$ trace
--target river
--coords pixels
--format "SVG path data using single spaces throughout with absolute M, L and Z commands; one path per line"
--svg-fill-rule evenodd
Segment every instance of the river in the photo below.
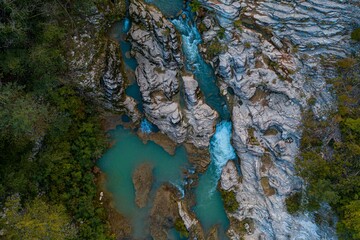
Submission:
M 217 186 L 222 169 L 228 160 L 235 159 L 236 155 L 234 149 L 231 145 L 231 140 L 232 125 L 230 121 L 230 114 L 227 109 L 226 102 L 222 96 L 216 83 L 216 77 L 210 65 L 205 62 L 198 50 L 198 45 L 201 41 L 201 37 L 193 21 L 193 17 L 189 8 L 183 9 L 182 16 L 177 16 L 183 5 L 183 1 L 173 1 L 153 0 L 146 0 L 159 7 L 166 17 L 175 17 L 170 20 L 182 36 L 182 48 L 186 60 L 185 64 L 186 70 L 194 75 L 208 104 L 220 114 L 220 120 L 216 127 L 216 131 L 211 140 L 209 149 L 211 158 L 211 163 L 206 172 L 199 176 L 199 182 L 194 190 L 196 198 L 196 204 L 193 209 L 205 231 L 216 225 L 220 228 L 219 235 L 220 239 L 226 239 L 225 233 L 229 224 Z M 145 238 L 148 234 L 147 228 L 149 209 L 152 207 L 148 204 L 144 209 L 139 209 L 134 202 L 135 196 L 134 187 L 132 181 L 132 174 L 136 167 L 145 162 L 150 163 L 154 168 L 153 172 L 155 180 L 151 193 L 153 195 L 157 187 L 166 182 L 171 183 L 181 189 L 184 183 L 184 169 L 192 168 L 188 162 L 186 152 L 183 147 L 179 147 L 174 155 L 170 155 L 159 146 L 150 141 L 146 145 L 139 139 L 135 133 L 121 127 L 119 127 L 111 133 L 116 144 L 99 160 L 98 165 L 107 177 L 106 189 L 113 194 L 116 207 L 121 213 L 132 221 L 135 238 Z M 128 73 L 132 71 L 137 67 L 136 61 L 127 54 L 131 48 L 131 44 L 126 41 L 126 34 L 131 24 L 128 17 L 112 29 L 112 34 L 119 41 Z M 131 84 L 126 93 L 136 99 L 141 106 L 141 95 L 135 80 L 131 80 Z M 141 130 L 149 134 L 152 128 L 146 128 L 146 120 L 143 121 Z M 173 236 L 168 238 L 175 239 L 181 238 L 172 232 Z

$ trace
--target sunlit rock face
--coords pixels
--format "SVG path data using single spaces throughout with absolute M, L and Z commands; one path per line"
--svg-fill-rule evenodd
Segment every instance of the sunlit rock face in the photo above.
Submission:
M 218 117 L 218 113 L 205 103 L 203 99 L 199 99 L 198 95 L 201 94 L 199 89 L 198 82 L 191 76 L 183 76 L 184 87 L 185 91 L 185 96 L 186 108 L 185 113 L 188 120 L 190 126 L 188 131 L 189 141 L 193 143 L 197 147 L 208 147 L 210 139 L 214 132 L 214 125 Z
M 237 181 L 235 165 L 228 163 L 223 172 L 221 184 L 224 189 L 235 191 L 240 206 L 237 212 L 231 215 L 240 221 L 251 219 L 254 223 L 254 230 L 245 234 L 244 239 L 335 239 L 334 229 L 327 226 L 317 226 L 311 214 L 302 214 L 294 216 L 287 213 L 284 201 L 293 192 L 302 189 L 302 180 L 295 175 L 294 162 L 298 152 L 301 135 L 301 110 L 308 108 L 307 100 L 313 98 L 317 100 L 312 108 L 319 117 L 328 109 L 332 107 L 333 97 L 325 80 L 335 76 L 335 71 L 327 61 L 335 61 L 336 57 L 342 57 L 351 54 L 355 47 L 350 41 L 349 34 L 355 24 L 359 24 L 359 6 L 341 1 L 222 1 L 204 0 L 202 2 L 207 9 L 213 10 L 214 16 L 209 15 L 200 20 L 207 29 L 202 33 L 204 45 L 212 43 L 219 33 L 221 27 L 225 29 L 224 39 L 217 38 L 223 47 L 221 54 L 209 60 L 214 66 L 218 76 L 221 80 L 223 89 L 230 87 L 234 93 L 232 100 L 233 144 L 240 159 L 241 181 Z M 228 232 L 232 239 L 239 239 L 241 235 L 232 226 Z M 241 21 L 241 28 L 234 23 Z M 203 51 L 206 57 L 206 47 Z
M 132 26 L 129 33 L 132 40 L 133 52 L 138 63 L 135 74 L 142 96 L 145 112 L 148 119 L 155 124 L 174 141 L 179 143 L 185 141 L 187 124 L 183 120 L 184 117 L 178 103 L 172 100 L 173 96 L 179 92 L 179 70 L 182 64 L 180 56 L 180 47 L 175 30 L 171 23 L 155 8 L 140 1 L 132 1 L 129 8 L 129 12 L 133 22 Z
M 180 38 L 173 25 L 157 8 L 139 1 L 132 1 L 129 8 L 130 16 L 133 22 L 132 26 L 129 32 L 132 44 L 132 52 L 138 62 L 138 66 L 135 71 L 137 82 L 140 87 L 146 116 L 148 120 L 157 125 L 159 129 L 177 143 L 181 143 L 185 141 L 192 143 L 197 147 L 207 147 L 214 132 L 214 128 L 218 114 L 205 103 L 199 91 L 197 83 L 191 75 L 183 75 L 183 56 L 181 52 L 181 45 Z M 184 91 L 186 96 L 185 99 L 179 99 L 180 90 Z M 179 101 L 184 101 L 185 105 L 181 106 Z

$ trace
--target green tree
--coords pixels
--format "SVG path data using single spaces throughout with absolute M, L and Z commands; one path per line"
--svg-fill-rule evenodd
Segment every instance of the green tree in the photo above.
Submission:
M 63 205 L 50 205 L 39 198 L 35 198 L 32 202 L 26 204 L 24 208 L 21 207 L 19 195 L 13 195 L 7 199 L 1 220 L 1 227 L 4 232 L 4 236 L 8 239 L 51 239 L 58 240 L 72 238 L 76 236 L 75 228 L 71 225 L 70 220 Z
M 23 92 L 23 88 L 15 84 L 8 84 L 0 86 L 0 127 L 1 135 L 7 138 L 13 139 L 14 141 L 18 141 L 24 138 L 32 140 L 35 140 L 44 135 L 49 123 L 51 119 L 49 110 L 47 106 L 36 101 L 30 94 L 26 94 Z

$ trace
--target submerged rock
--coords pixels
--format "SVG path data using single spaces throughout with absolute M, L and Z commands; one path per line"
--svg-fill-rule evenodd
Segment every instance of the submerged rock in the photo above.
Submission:
M 147 163 L 143 163 L 135 169 L 132 178 L 135 190 L 135 199 L 136 205 L 140 208 L 142 208 L 146 206 L 153 181 L 153 176 L 152 172 L 154 167 Z
M 179 217 L 178 206 L 176 200 L 177 199 L 176 194 L 176 190 L 171 187 L 172 186 L 167 185 L 163 185 L 157 190 L 150 216 L 150 234 L 154 239 L 165 240 L 167 239 L 167 231 L 174 226 L 175 220 Z

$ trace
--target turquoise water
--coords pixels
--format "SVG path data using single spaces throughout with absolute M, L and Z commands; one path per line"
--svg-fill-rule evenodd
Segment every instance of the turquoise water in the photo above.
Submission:
M 222 119 L 229 119 L 230 117 L 229 111 L 227 109 L 226 103 L 224 99 L 220 94 L 219 88 L 216 84 L 216 77 L 213 70 L 211 66 L 205 62 L 198 50 L 198 46 L 202 41 L 201 36 L 193 19 L 191 11 L 187 7 L 187 10 L 183 12 L 182 16 L 181 16 L 176 19 L 172 20 L 172 22 L 176 28 L 181 34 L 182 38 L 182 47 L 184 55 L 186 60 L 185 64 L 188 71 L 194 74 L 195 78 L 198 82 L 201 90 L 205 96 L 206 102 L 214 109 L 218 112 Z
M 131 49 L 131 43 L 127 39 L 127 34 L 131 27 L 131 20 L 127 17 L 121 21 L 114 24 L 111 30 L 110 35 L 112 38 L 117 40 L 120 46 L 122 57 L 123 62 L 124 60 L 124 70 L 126 74 L 127 78 L 130 83 L 128 87 L 125 89 L 125 93 L 136 100 L 138 104 L 137 106 L 139 111 L 143 113 L 143 106 L 141 94 L 140 89 L 136 81 L 134 72 L 138 64 L 135 58 L 131 57 L 130 53 Z
M 236 155 L 230 141 L 232 128 L 231 122 L 229 121 L 230 115 L 224 99 L 221 95 L 216 84 L 216 77 L 211 66 L 205 62 L 198 50 L 198 45 L 201 41 L 201 37 L 193 21 L 193 17 L 188 8 L 184 13 L 185 18 L 181 17 L 171 20 L 182 36 L 182 47 L 186 60 L 185 64 L 187 71 L 193 73 L 208 104 L 218 112 L 222 120 L 216 127 L 216 131 L 211 140 L 209 149 L 211 158 L 211 164 L 205 173 L 199 177 L 199 183 L 195 189 L 196 203 L 193 209 L 206 232 L 213 226 L 219 226 L 219 239 L 227 239 L 225 232 L 229 225 L 220 194 L 216 189 L 222 169 L 228 160 L 235 159 Z M 152 142 L 145 144 L 134 134 L 128 130 L 119 127 L 111 133 L 116 142 L 114 146 L 98 161 L 98 165 L 107 176 L 106 188 L 113 193 L 115 205 L 119 211 L 132 221 L 135 238 L 143 238 L 148 236 L 148 215 L 151 205 L 139 210 L 135 204 L 135 195 L 131 177 L 135 168 L 142 163 L 148 162 L 154 166 L 154 172 L 155 180 L 152 192 L 162 183 L 170 182 L 181 189 L 184 183 L 183 171 L 190 168 L 184 148 L 178 148 L 174 156 L 170 156 L 159 146 Z M 131 45 L 126 39 L 126 35 L 131 25 L 129 20 L 125 19 L 113 28 L 113 36 L 119 41 L 122 50 L 127 72 L 131 76 L 137 65 L 136 61 L 127 54 L 131 49 Z M 149 0 L 168 16 L 174 16 L 182 7 L 183 1 Z M 126 94 L 135 98 L 141 104 L 141 93 L 134 77 L 129 79 L 132 83 L 126 90 Z M 149 133 L 158 129 L 145 119 L 140 123 L 140 129 L 145 133 Z M 179 235 L 175 230 L 171 230 L 167 239 L 181 239 Z
M 196 24 L 194 24 L 192 14 L 189 10 L 184 12 L 185 19 L 183 16 L 171 21 L 182 35 L 182 46 L 186 61 L 186 67 L 188 71 L 192 72 L 199 84 L 199 86 L 205 97 L 206 103 L 216 110 L 223 121 L 216 126 L 216 131 L 211 140 L 210 148 L 211 164 L 207 170 L 199 179 L 199 184 L 195 190 L 196 200 L 195 212 L 206 232 L 215 225 L 219 225 L 219 234 L 221 239 L 227 239 L 225 232 L 229 225 L 229 222 L 224 209 L 220 193 L 216 189 L 221 174 L 221 170 L 228 160 L 235 159 L 236 155 L 230 141 L 232 125 L 230 121 L 230 114 L 227 108 L 226 102 L 220 94 L 219 88 L 216 84 L 216 77 L 211 66 L 205 62 L 198 50 L 198 46 L 201 42 L 201 36 L 197 29 Z
M 111 133 L 115 142 L 114 146 L 106 152 L 102 158 L 98 161 L 98 165 L 107 176 L 106 189 L 113 194 L 115 206 L 121 213 L 132 221 L 135 238 L 143 238 L 147 236 L 148 218 L 148 214 L 151 207 L 150 205 L 140 210 L 135 204 L 135 193 L 132 181 L 132 174 L 137 166 L 145 162 L 149 163 L 153 166 L 154 182 L 151 194 L 154 194 L 154 190 L 163 183 L 168 182 L 172 183 L 177 186 L 183 186 L 184 178 L 183 173 L 189 166 L 185 149 L 181 147 L 177 149 L 173 157 L 166 152 L 158 145 L 150 141 L 145 145 L 132 131 L 119 127 Z
M 201 177 L 200 175 L 199 183 L 195 191 L 196 197 L 196 205 L 194 208 L 196 214 L 205 230 L 208 231 L 212 226 L 217 225 L 221 228 L 219 232 L 221 239 L 226 239 L 225 232 L 229 226 L 229 222 L 224 209 L 220 193 L 217 190 L 217 184 L 220 178 L 222 169 L 228 160 L 236 159 L 235 151 L 230 142 L 231 137 L 232 125 L 230 121 L 223 121 L 216 126 L 216 131 L 211 139 L 210 146 L 211 163 L 206 172 Z
M 160 10 L 166 17 L 173 18 L 179 15 L 184 7 L 184 1 L 182 0 L 145 0 L 146 3 L 149 3 L 154 5 L 158 8 L 160 9 Z

